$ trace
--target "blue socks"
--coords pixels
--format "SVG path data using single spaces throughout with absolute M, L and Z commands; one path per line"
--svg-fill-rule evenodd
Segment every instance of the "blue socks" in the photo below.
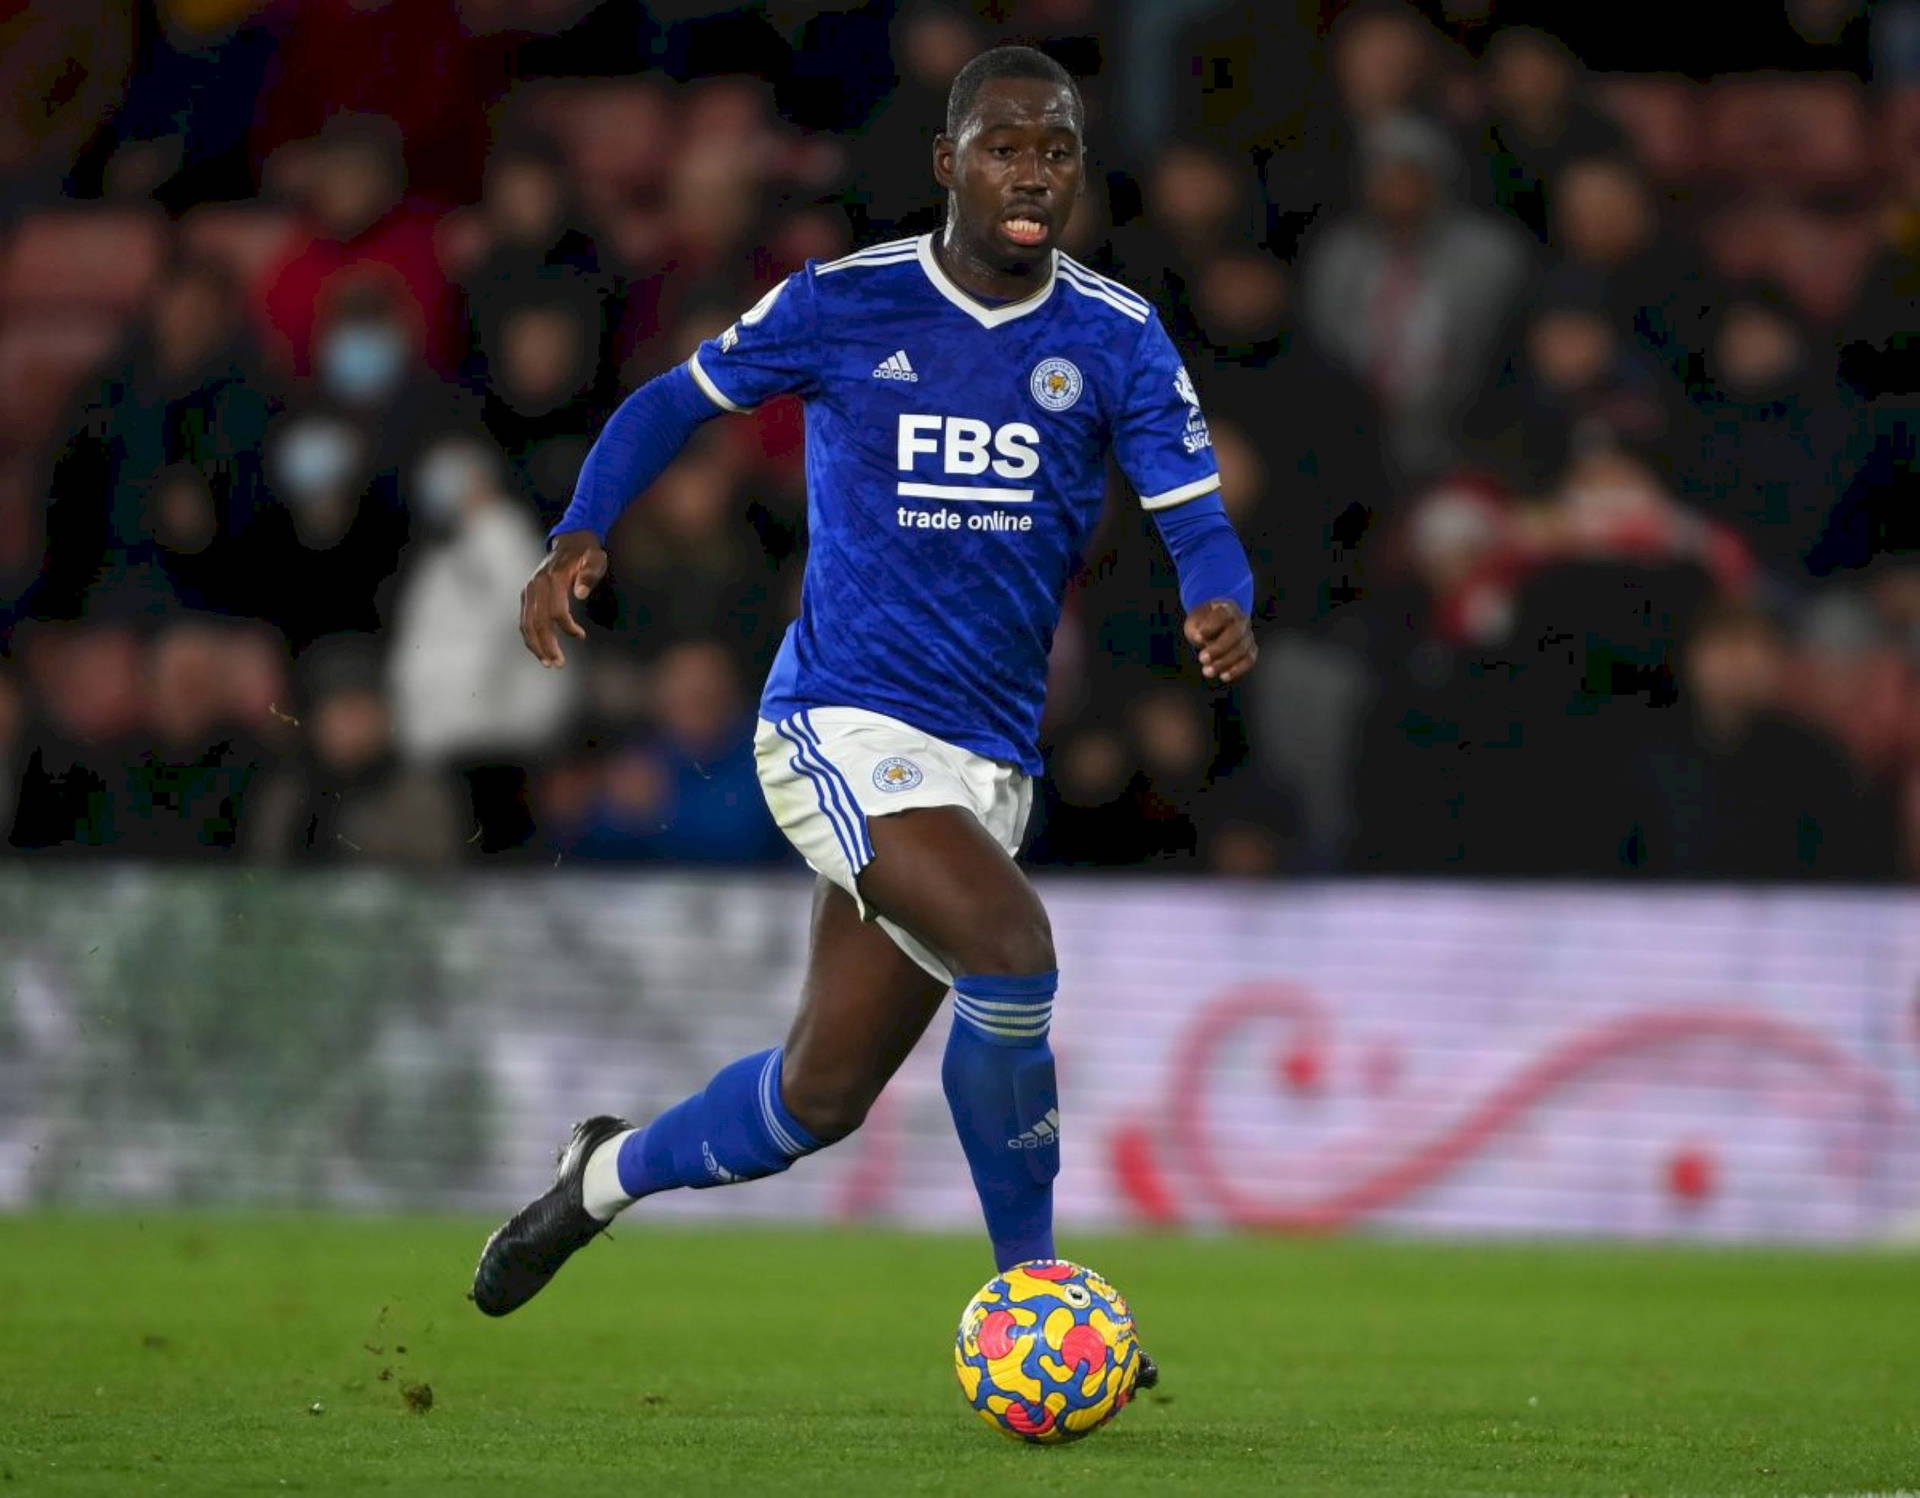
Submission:
M 794 1160 L 823 1147 L 790 1115 L 781 1097 L 782 1050 L 777 1047 L 736 1061 L 719 1071 L 704 1090 L 677 1104 L 620 1142 L 617 1163 L 619 1186 L 628 1198 L 637 1198 L 676 1187 L 701 1189 L 783 1173 Z
M 1059 1170 L 1059 1119 L 1054 1059 L 1047 1039 L 1057 971 L 1024 976 L 969 976 L 956 982 L 955 1014 L 941 1071 L 945 1092 L 980 1200 L 999 1270 L 1027 1260 L 1054 1257 L 1052 1183 Z
M 1020 976 L 969 976 L 957 981 L 954 1017 L 941 1070 L 944 1089 L 983 1211 L 998 1268 L 1054 1256 L 1052 1184 L 1059 1170 L 1059 1117 L 1054 1061 L 1048 1039 L 1057 972 Z M 736 1061 L 718 1072 L 705 1089 L 659 1115 L 649 1125 L 610 1142 L 588 1162 L 585 1194 L 589 1210 L 605 1221 L 634 1199 L 679 1187 L 702 1189 L 775 1175 L 822 1146 L 788 1111 L 781 1096 L 782 1051 L 777 1047 Z

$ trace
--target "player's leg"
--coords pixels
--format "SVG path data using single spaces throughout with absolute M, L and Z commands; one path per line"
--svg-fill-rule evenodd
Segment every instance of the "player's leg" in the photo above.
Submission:
M 862 920 L 853 898 L 823 878 L 816 895 L 811 948 L 801 1010 L 785 1046 L 748 1056 L 721 1069 L 705 1087 L 638 1130 L 612 1117 L 590 1118 L 575 1128 L 551 1188 L 490 1236 L 476 1271 L 471 1298 L 489 1315 L 505 1315 L 539 1292 L 572 1254 L 600 1233 L 618 1212 L 644 1196 L 679 1187 L 706 1188 L 766 1177 L 853 1131 L 936 1012 L 946 990 L 880 929 Z
M 980 1200 L 998 1267 L 1054 1256 L 1051 1191 L 1059 1168 L 1059 1117 L 1054 1061 L 1048 1038 L 1057 974 L 1050 925 L 1037 894 L 1004 847 L 971 810 L 953 806 L 931 806 L 870 819 L 869 831 L 875 854 L 859 878 L 865 903 L 940 955 L 955 975 L 955 1012 L 943 1061 L 943 1085 Z
M 816 893 L 810 954 L 800 1013 L 785 1044 L 741 1059 L 722 1069 L 706 1088 L 598 1150 L 586 1169 L 584 1205 L 596 1216 L 607 1220 L 639 1198 L 677 1187 L 700 1189 L 762 1178 L 852 1133 L 934 1015 L 946 991 L 882 931 L 862 921 L 852 897 L 823 878 Z

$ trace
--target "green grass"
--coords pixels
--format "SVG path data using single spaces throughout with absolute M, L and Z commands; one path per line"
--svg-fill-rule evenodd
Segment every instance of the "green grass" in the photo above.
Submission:
M 0 1496 L 91 1493 L 854 1494 L 1824 1494 L 1920 1488 L 1920 1262 L 1909 1256 L 1127 1238 L 1070 1243 L 1129 1293 L 1166 1385 L 1079 1446 L 1043 1451 L 1002 1442 L 963 1407 L 949 1367 L 953 1323 L 986 1268 L 979 1243 L 875 1233 L 697 1232 L 633 1225 L 586 1253 L 540 1301 L 506 1322 L 486 1322 L 462 1298 L 483 1225 L 433 1220 L 72 1215 L 0 1218 Z M 431 1412 L 411 1412 L 402 1389 L 431 1385 Z

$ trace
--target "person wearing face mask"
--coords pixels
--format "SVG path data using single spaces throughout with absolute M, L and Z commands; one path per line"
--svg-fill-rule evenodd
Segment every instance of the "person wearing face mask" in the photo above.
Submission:
M 258 310 L 284 363 L 298 376 L 313 371 L 324 331 L 327 306 L 342 285 L 382 275 L 398 290 L 416 322 L 421 353 L 431 367 L 451 372 L 462 354 L 457 302 L 434 248 L 435 211 L 409 198 L 400 134 L 393 121 L 378 115 L 337 115 L 314 139 L 286 149 L 296 154 L 284 173 L 298 180 L 309 232 L 284 262 L 264 276 Z
M 148 499 L 159 476 L 172 465 L 190 465 L 206 475 L 211 506 L 221 535 L 238 537 L 249 531 L 262 501 L 259 456 L 261 440 L 279 404 L 271 382 L 261 378 L 257 351 L 244 326 L 240 293 L 227 269 L 216 261 L 183 257 L 165 269 L 125 348 L 81 399 L 53 456 L 47 479 L 46 559 L 33 597 L 33 612 L 45 618 L 76 617 L 99 603 L 100 582 L 117 576 L 148 544 Z
M 389 276 L 373 271 L 335 286 L 320 310 L 308 398 L 361 424 L 372 438 L 371 465 L 378 474 L 391 475 L 394 488 L 428 442 L 441 433 L 469 428 L 475 415 L 475 402 L 434 373 L 421 359 L 421 326 L 403 289 Z
M 572 705 L 575 680 L 544 670 L 522 647 L 514 614 L 523 578 L 544 554 L 542 539 L 531 520 L 503 489 L 501 454 L 482 438 L 462 436 L 438 440 L 424 452 L 408 478 L 407 500 L 421 538 L 401 586 L 388 674 L 396 738 L 402 757 L 420 769 L 457 771 L 466 784 L 481 835 L 476 847 L 485 854 L 523 846 L 532 830 L 526 810 L 525 765 L 552 744 Z
M 317 406 L 289 415 L 269 434 L 266 457 L 268 476 L 280 512 L 271 565 L 264 570 L 273 580 L 264 608 L 297 650 L 322 635 L 349 630 L 374 630 L 382 623 L 386 592 L 408 537 L 407 519 L 390 487 L 379 481 L 372 464 L 372 442 L 365 428 L 337 410 Z

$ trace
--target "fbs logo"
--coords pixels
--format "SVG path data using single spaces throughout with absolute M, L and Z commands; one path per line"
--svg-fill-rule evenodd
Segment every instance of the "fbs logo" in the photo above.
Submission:
M 1050 1109 L 1038 1123 L 1007 1142 L 1008 1147 L 1015 1150 L 1033 1150 L 1055 1145 L 1059 1143 L 1060 1116 L 1057 1107 Z

